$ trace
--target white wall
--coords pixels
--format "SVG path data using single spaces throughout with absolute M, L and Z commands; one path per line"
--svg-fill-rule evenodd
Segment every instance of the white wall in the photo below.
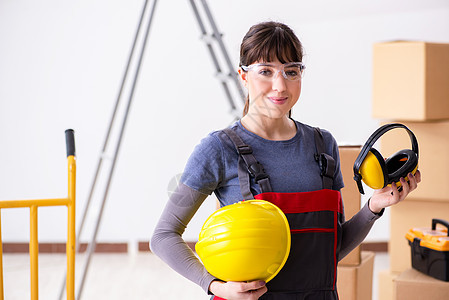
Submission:
M 0 1 L 0 199 L 52 198 L 65 196 L 67 187 L 64 130 L 72 127 L 75 131 L 77 154 L 77 216 L 79 221 L 84 208 L 134 34 L 143 1 L 18 1 Z M 158 3 L 136 92 L 99 234 L 99 241 L 130 242 L 148 240 L 166 201 L 169 181 L 182 172 L 184 164 L 193 148 L 209 131 L 227 126 L 231 121 L 228 103 L 214 74 L 212 62 L 200 37 L 199 29 L 188 1 L 169 0 Z M 305 46 L 307 70 L 300 102 L 294 110 L 294 117 L 306 123 L 331 130 L 339 142 L 362 144 L 379 123 L 371 117 L 371 72 L 373 43 L 388 40 L 421 40 L 433 42 L 449 42 L 449 2 L 445 0 L 343 1 L 242 1 L 209 1 L 210 7 L 222 32 L 233 63 L 237 66 L 240 41 L 249 26 L 260 21 L 271 20 L 286 22 L 295 30 Z M 39 239 L 43 242 L 61 242 L 65 240 L 65 208 L 39 208 Z M 27 241 L 29 233 L 28 211 L 24 209 L 2 210 L 2 233 L 4 242 Z M 194 218 L 185 235 L 186 240 L 195 240 L 202 222 L 215 208 L 215 199 L 209 198 Z M 375 225 L 367 240 L 389 240 L 389 214 Z M 82 241 L 89 240 L 99 204 L 93 206 Z M 407 103 L 396 103 L 397 110 Z M 99 192 L 93 201 L 99 202 Z

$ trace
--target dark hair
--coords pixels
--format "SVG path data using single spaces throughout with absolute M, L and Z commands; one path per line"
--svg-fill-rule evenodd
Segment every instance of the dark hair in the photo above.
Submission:
M 239 68 L 243 65 L 249 65 L 257 61 L 269 62 L 278 59 L 281 63 L 292 62 L 302 62 L 303 54 L 303 48 L 301 43 L 291 28 L 284 24 L 279 22 L 267 21 L 252 26 L 244 37 L 241 44 L 240 51 L 240 57 Z M 247 97 L 243 111 L 243 116 L 247 114 L 249 107 L 249 97 Z M 289 116 L 292 114 L 289 111 Z

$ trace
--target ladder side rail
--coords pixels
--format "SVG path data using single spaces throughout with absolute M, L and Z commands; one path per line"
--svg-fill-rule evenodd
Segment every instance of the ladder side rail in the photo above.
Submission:
M 153 0 L 153 5 L 151 9 L 141 50 L 135 73 L 133 82 L 126 109 L 125 114 L 122 121 L 120 133 L 116 146 L 115 152 L 112 161 L 112 165 L 110 170 L 101 205 L 94 231 L 91 241 L 88 248 L 88 254 L 82 275 L 81 280 L 80 286 L 78 291 L 77 298 L 79 300 L 81 296 L 85 281 L 86 276 L 90 263 L 92 255 L 95 249 L 96 243 L 96 239 L 99 227 L 103 213 L 111 182 L 115 167 L 123 136 L 129 113 L 133 98 L 138 76 L 140 72 L 140 68 L 142 63 L 148 38 L 149 32 L 154 14 L 157 0 Z
M 229 74 L 230 78 L 234 81 L 241 98 L 243 104 L 245 101 L 245 94 L 238 78 L 238 74 L 235 70 L 227 51 L 226 46 L 225 46 L 221 35 L 215 22 L 212 14 L 207 4 L 206 0 L 201 0 L 203 6 L 212 28 L 214 36 L 218 43 L 221 49 L 229 69 Z
M 131 63 L 134 55 L 135 49 L 142 25 L 148 1 L 146 0 L 144 3 L 138 25 L 135 34 L 133 43 L 131 48 L 126 67 L 123 74 L 121 83 L 118 94 L 116 100 L 113 112 L 110 120 L 107 132 L 103 145 L 101 153 L 100 158 L 97 164 L 95 174 L 93 179 L 88 197 L 83 211 L 82 216 L 76 237 L 76 252 L 78 252 L 80 248 L 80 244 L 79 240 L 83 231 L 86 219 L 87 214 L 89 210 L 99 175 L 102 169 L 104 156 L 106 152 L 111 134 L 113 125 L 115 121 L 119 105 L 121 101 L 122 95 L 124 88 L 128 75 Z M 62 282 L 58 299 L 61 300 L 65 291 L 67 271 L 64 276 L 63 282 Z
M 190 0 L 191 5 L 195 16 L 200 28 L 201 33 L 204 41 L 205 41 L 208 51 L 213 61 L 217 74 L 222 74 L 223 72 L 220 65 L 212 45 L 207 39 L 208 34 L 205 27 L 194 0 Z M 220 80 L 222 85 L 223 89 L 224 90 L 232 111 L 236 110 L 236 106 L 234 102 L 233 98 L 228 86 L 227 82 L 224 80 Z

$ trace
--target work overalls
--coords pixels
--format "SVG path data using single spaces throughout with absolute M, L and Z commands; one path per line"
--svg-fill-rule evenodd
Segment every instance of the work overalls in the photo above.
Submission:
M 315 159 L 320 166 L 323 185 L 323 189 L 311 192 L 279 193 L 272 191 L 269 178 L 262 166 L 253 156 L 251 147 L 245 144 L 237 134 L 231 129 L 223 130 L 235 145 L 239 154 L 238 171 L 239 181 L 243 199 L 260 199 L 269 201 L 278 206 L 285 214 L 288 220 L 291 231 L 291 247 L 290 254 L 283 268 L 272 280 L 267 283 L 268 292 L 258 299 L 304 299 L 317 300 L 338 299 L 336 285 L 338 256 L 341 239 L 341 223 L 343 212 L 342 198 L 339 191 L 332 190 L 335 162 L 333 158 L 324 152 L 324 143 L 320 129 L 315 128 L 315 142 L 317 153 L 310 159 Z M 255 195 L 251 193 L 249 176 L 253 177 L 261 189 L 262 193 Z M 213 300 L 220 300 L 218 296 Z

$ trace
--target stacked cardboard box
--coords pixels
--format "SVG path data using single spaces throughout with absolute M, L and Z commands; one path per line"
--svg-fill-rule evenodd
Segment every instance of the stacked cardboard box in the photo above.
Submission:
M 439 300 L 447 300 L 449 295 L 449 286 L 448 282 L 441 281 L 425 275 L 413 269 L 408 269 L 403 272 L 395 279 L 394 292 L 393 296 L 397 299 L 418 300 L 426 299 Z
M 372 288 L 374 253 L 366 251 L 362 252 L 360 246 L 358 246 L 338 263 L 337 287 L 340 300 L 370 300 L 372 296 Z M 347 221 L 361 209 L 361 197 L 356 184 L 353 179 L 353 165 L 361 149 L 361 146 L 340 146 L 339 149 L 341 169 L 345 186 L 342 190 L 342 196 L 344 203 L 345 217 Z
M 385 123 L 398 122 L 405 125 L 414 132 L 419 144 L 419 169 L 422 175 L 422 181 L 417 189 L 410 194 L 407 199 L 391 208 L 389 253 L 390 257 L 390 269 L 379 274 L 379 299 L 412 299 L 409 288 L 415 284 L 419 286 L 421 295 L 429 295 L 437 286 L 447 290 L 449 283 L 441 282 L 436 283 L 427 276 L 417 276 L 416 271 L 411 269 L 411 251 L 405 236 L 409 229 L 415 227 L 430 227 L 432 218 L 449 219 L 449 187 L 446 174 L 449 169 L 449 101 L 449 44 L 440 44 L 420 42 L 399 42 L 375 43 L 373 54 L 374 58 L 373 71 L 373 116 Z M 388 157 L 397 151 L 403 149 L 411 149 L 411 143 L 407 132 L 401 129 L 394 129 L 385 134 L 381 139 L 381 152 L 384 157 Z M 431 297 L 428 299 L 444 299 Z
M 345 187 L 341 190 L 344 207 L 345 217 L 347 221 L 361 209 L 361 197 L 356 184 L 354 184 L 353 175 L 353 165 L 361 149 L 361 146 L 339 146 L 340 164 L 342 174 Z M 358 246 L 338 263 L 342 266 L 358 266 L 361 262 L 361 248 Z
M 338 265 L 337 286 L 338 293 L 341 300 L 368 300 L 372 299 L 373 268 L 375 252 L 363 251 L 361 253 L 361 263 L 357 265 Z

